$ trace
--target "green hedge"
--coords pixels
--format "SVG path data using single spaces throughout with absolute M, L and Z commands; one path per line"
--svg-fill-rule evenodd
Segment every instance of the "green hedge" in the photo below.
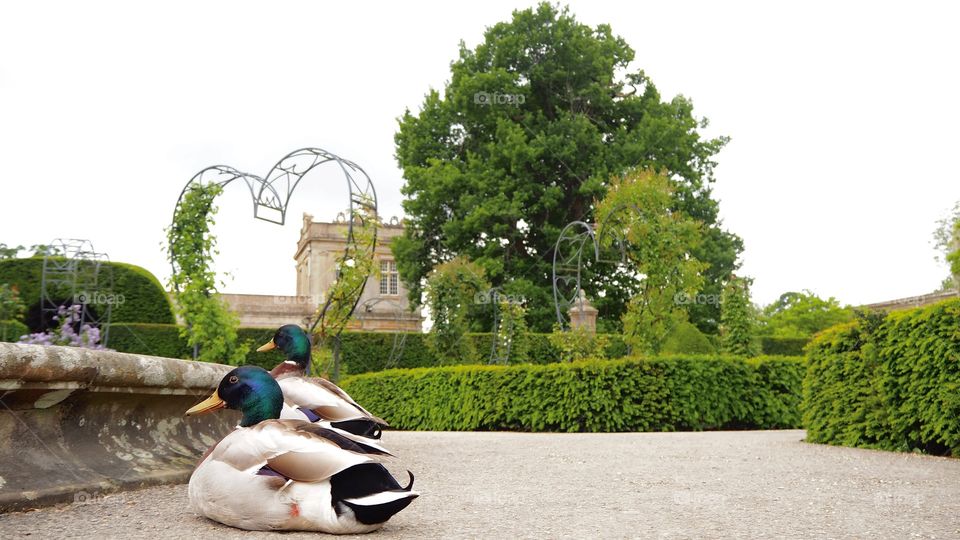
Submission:
M 701 332 L 696 326 L 691 323 L 684 321 L 676 326 L 665 338 L 660 350 L 663 355 L 704 354 L 710 355 L 716 353 L 717 349 L 706 335 Z
M 810 340 L 809 338 L 788 338 L 780 337 L 764 336 L 760 338 L 761 344 L 761 352 L 765 355 L 800 356 L 804 354 L 804 348 Z
M 398 333 L 344 332 L 341 336 L 342 365 L 343 373 L 356 374 L 380 371 L 393 368 L 437 367 L 445 365 L 470 365 L 486 363 L 490 354 L 493 337 L 491 333 L 469 333 L 466 338 L 473 341 L 474 348 L 479 355 L 476 359 L 459 361 L 438 358 L 426 344 L 426 335 L 421 333 Z M 531 333 L 524 336 L 528 340 L 529 350 L 526 360 L 511 359 L 510 364 L 547 364 L 557 362 L 561 353 L 549 343 L 548 334 Z M 605 358 L 620 358 L 627 355 L 627 347 L 620 335 L 608 335 L 608 341 L 604 351 Z M 395 347 L 400 351 L 400 355 L 392 354 Z
M 918 450 L 941 455 L 960 455 L 960 300 L 951 300 L 928 307 L 865 317 L 858 321 L 834 327 L 823 332 L 808 347 L 808 369 L 804 382 L 804 421 L 810 441 L 824 443 L 904 451 Z
M 160 324 L 119 323 L 111 325 L 108 345 L 112 349 L 122 352 L 186 359 L 192 358 L 192 350 L 179 335 L 179 327 L 175 325 Z M 239 328 L 238 339 L 250 349 L 244 363 L 251 365 L 258 365 L 267 369 L 274 367 L 283 358 L 277 353 L 256 353 L 255 349 L 271 339 L 275 330 L 259 328 Z
M 29 328 L 24 324 L 15 320 L 6 320 L 4 321 L 0 321 L 0 342 L 17 342 L 21 336 L 29 334 Z
M 140 267 L 123 263 L 109 262 L 113 276 L 113 291 L 115 295 L 123 294 L 123 302 L 119 302 L 112 307 L 111 321 L 170 324 L 175 322 L 168 296 L 158 280 L 148 271 Z M 20 292 L 20 297 L 29 308 L 40 301 L 43 262 L 43 258 L 12 259 L 0 261 L 0 283 L 16 284 Z M 65 299 L 70 295 L 69 290 L 58 293 Z
M 425 335 L 420 333 L 400 333 L 344 332 L 341 336 L 341 373 L 346 374 L 357 374 L 393 368 L 434 367 L 444 364 L 426 345 Z M 177 358 L 190 358 L 192 353 L 185 341 L 178 336 L 178 326 L 165 324 L 120 323 L 111 325 L 109 347 L 117 351 Z M 271 368 L 282 358 L 278 353 L 264 354 L 255 352 L 256 347 L 266 342 L 273 336 L 274 329 L 250 328 L 240 328 L 237 333 L 241 343 L 247 342 L 250 350 L 244 363 Z M 559 353 L 550 345 L 546 334 L 529 334 L 530 350 L 525 363 L 545 364 L 555 362 Z M 492 334 L 468 334 L 481 356 L 470 363 L 483 364 L 489 356 Z M 626 355 L 626 346 L 620 336 L 610 335 L 604 354 L 609 358 L 618 358 Z M 399 353 L 391 362 L 391 354 L 395 345 L 395 337 Z
M 766 357 L 750 360 L 725 357 L 676 357 L 649 359 L 624 359 L 541 365 L 499 366 L 460 366 L 384 371 L 345 378 L 342 387 L 367 408 L 388 420 L 394 428 L 421 430 L 496 430 L 594 432 L 619 431 L 662 431 L 749 428 L 792 428 L 800 425 L 799 400 L 804 367 L 802 358 Z

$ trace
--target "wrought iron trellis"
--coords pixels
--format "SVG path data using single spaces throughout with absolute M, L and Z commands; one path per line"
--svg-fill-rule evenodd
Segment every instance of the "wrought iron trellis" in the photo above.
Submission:
M 348 191 L 348 207 L 346 243 L 342 260 L 347 260 L 361 253 L 373 255 L 376 246 L 377 232 L 377 197 L 375 188 L 369 176 L 359 165 L 320 148 L 302 148 L 289 153 L 277 162 L 264 177 L 240 171 L 232 167 L 221 165 L 208 167 L 195 174 L 181 191 L 174 209 L 172 223 L 175 219 L 184 196 L 191 186 L 215 183 L 224 187 L 239 179 L 243 181 L 251 195 L 254 218 L 281 225 L 285 223 L 288 204 L 293 193 L 305 175 L 317 167 L 332 162 L 342 171 Z M 330 295 L 325 295 L 324 305 L 318 309 L 307 330 L 312 333 L 337 301 Z M 354 229 L 356 222 L 373 228 L 368 245 L 358 245 Z M 351 311 L 355 310 L 367 280 L 365 275 L 364 281 L 346 295 Z M 330 337 L 337 337 L 343 328 L 341 324 Z M 171 260 L 173 273 L 178 271 L 175 262 Z M 367 217 L 373 217 L 373 223 L 368 223 Z M 194 358 L 198 354 L 195 347 Z
M 568 325 L 565 314 L 577 302 L 583 310 L 583 302 L 581 292 L 584 267 L 583 261 L 584 251 L 588 246 L 593 250 L 594 260 L 599 260 L 599 245 L 593 227 L 582 221 L 576 220 L 569 223 L 562 229 L 554 248 L 552 271 L 552 284 L 555 308 L 558 324 L 564 328 Z
M 49 243 L 43 258 L 40 293 L 40 321 L 41 329 L 46 330 L 49 321 L 53 320 L 64 303 L 81 306 L 77 314 L 79 318 L 78 325 L 89 324 L 100 328 L 100 344 L 107 347 L 113 305 L 115 297 L 113 293 L 113 267 L 109 265 L 109 257 L 104 253 L 96 251 L 91 241 L 84 239 L 70 239 L 58 238 Z M 98 306 L 92 310 L 91 305 Z
M 557 320 L 561 327 L 567 328 L 568 323 L 565 314 L 576 305 L 582 314 L 586 297 L 582 288 L 584 273 L 587 267 L 584 263 L 585 249 L 592 248 L 593 262 L 622 264 L 626 262 L 626 250 L 625 225 L 617 219 L 621 212 L 632 209 L 639 215 L 640 209 L 635 205 L 620 205 L 613 208 L 594 226 L 578 219 L 568 223 L 561 231 L 554 248 L 552 271 L 552 286 Z M 611 259 L 601 258 L 603 239 L 611 236 L 611 243 L 619 252 L 619 259 Z

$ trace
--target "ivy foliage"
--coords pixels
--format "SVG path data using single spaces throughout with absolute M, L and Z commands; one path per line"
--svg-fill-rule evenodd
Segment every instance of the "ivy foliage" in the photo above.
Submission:
M 217 293 L 216 276 L 212 263 L 216 250 L 216 240 L 211 232 L 217 210 L 213 200 L 222 192 L 222 186 L 215 184 L 190 184 L 176 210 L 172 224 L 167 230 L 168 249 L 167 253 L 173 269 L 168 285 L 174 293 L 176 311 L 186 324 L 181 330 L 181 335 L 186 338 L 189 346 L 199 348 L 198 359 L 202 361 L 237 364 L 246 356 L 249 344 L 240 345 L 237 339 L 238 317 Z
M 521 301 L 513 301 L 508 297 L 495 298 L 492 299 L 498 302 L 497 307 L 498 311 L 497 326 L 494 337 L 497 341 L 495 345 L 497 353 L 497 362 L 502 363 L 524 363 L 528 358 L 530 346 L 528 335 L 528 329 L 526 321 L 526 310 Z
M 319 306 L 315 315 L 314 342 L 316 346 L 322 348 L 328 345 L 328 340 L 339 336 L 350 320 L 357 302 L 368 278 L 378 272 L 374 267 L 374 257 L 376 237 L 379 220 L 372 201 L 363 198 L 351 216 L 352 222 L 351 232 L 353 239 L 346 242 L 346 250 L 336 259 L 336 278 L 325 293 L 325 302 Z
M 490 430 L 592 432 L 794 428 L 800 426 L 799 402 L 804 367 L 802 358 L 760 358 L 749 360 L 732 357 L 699 357 L 691 356 L 649 359 L 591 360 L 543 365 L 499 366 L 457 366 L 384 371 L 345 378 L 342 386 L 353 397 L 400 430 Z
M 631 298 L 623 317 L 624 337 L 637 353 L 654 354 L 659 352 L 666 337 L 676 325 L 687 320 L 686 307 L 676 299 L 694 296 L 703 284 L 702 272 L 709 266 L 693 257 L 693 251 L 701 240 L 701 224 L 678 211 L 671 210 L 674 188 L 666 176 L 648 170 L 636 169 L 612 181 L 606 195 L 596 206 L 596 214 L 601 217 L 596 235 L 602 248 L 609 249 L 618 243 L 626 261 L 612 272 L 602 274 L 606 282 L 600 290 L 617 289 L 631 291 Z
M 428 335 L 427 344 L 439 358 L 449 359 L 453 363 L 461 363 L 473 361 L 479 357 L 478 352 L 471 341 L 464 338 L 469 330 L 468 316 L 477 299 L 482 297 L 486 303 L 490 285 L 486 278 L 484 270 L 477 264 L 469 261 L 462 257 L 457 257 L 434 268 L 427 280 L 425 291 L 433 324 Z
M 750 292 L 750 287 L 752 280 L 748 278 L 733 276 L 724 287 L 721 299 L 721 321 L 720 332 L 722 349 L 724 353 L 740 356 L 754 356 L 759 352 L 760 344 L 757 338 L 758 328 L 757 311 L 751 301 Z

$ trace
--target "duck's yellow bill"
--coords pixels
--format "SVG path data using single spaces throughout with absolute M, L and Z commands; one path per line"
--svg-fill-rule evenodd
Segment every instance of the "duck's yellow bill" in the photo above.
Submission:
M 210 397 L 186 411 L 185 415 L 198 415 L 208 413 L 225 407 L 226 403 L 219 397 L 217 390 Z
M 276 347 L 276 345 L 272 338 L 269 342 L 263 345 L 257 349 L 257 352 L 264 352 L 272 350 Z

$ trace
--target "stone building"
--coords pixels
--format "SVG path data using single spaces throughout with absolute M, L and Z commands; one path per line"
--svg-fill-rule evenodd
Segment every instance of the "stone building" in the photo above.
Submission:
M 311 215 L 305 213 L 294 258 L 296 262 L 296 296 L 223 294 L 224 298 L 240 316 L 242 326 L 275 327 L 285 324 L 305 324 L 325 298 L 324 294 L 336 278 L 336 261 L 343 253 L 346 246 L 347 223 L 341 218 L 333 222 L 314 222 Z M 390 246 L 391 240 L 403 233 L 403 225 L 395 218 L 379 227 L 373 265 L 380 273 L 368 279 L 348 329 L 369 331 L 401 331 L 420 332 L 423 318 L 418 310 L 409 310 L 408 291 L 400 279 Z

